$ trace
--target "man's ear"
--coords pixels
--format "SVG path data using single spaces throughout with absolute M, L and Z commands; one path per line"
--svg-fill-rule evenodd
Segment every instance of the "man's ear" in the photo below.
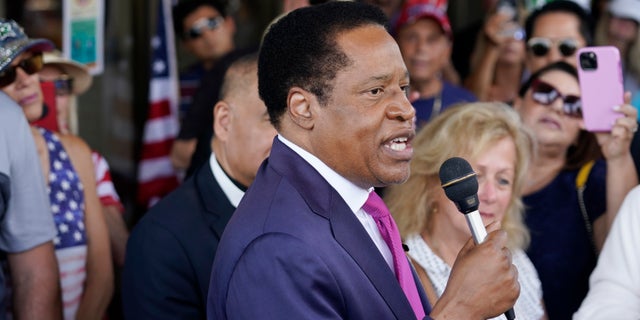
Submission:
M 298 87 L 292 87 L 289 91 L 287 99 L 287 114 L 295 124 L 305 129 L 312 129 L 314 125 L 314 115 L 312 111 L 312 104 L 316 101 L 314 95 L 307 91 Z
M 233 115 L 230 104 L 222 100 L 215 104 L 213 111 L 214 136 L 223 141 L 224 141 L 228 138 Z

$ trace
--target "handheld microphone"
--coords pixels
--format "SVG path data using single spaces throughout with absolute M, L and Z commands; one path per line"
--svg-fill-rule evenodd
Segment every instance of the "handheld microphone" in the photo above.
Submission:
M 464 214 L 466 220 L 476 244 L 482 243 L 487 235 L 483 222 L 478 210 L 479 204 L 479 200 L 477 195 L 478 189 L 478 183 L 476 175 L 469 163 L 465 159 L 458 157 L 454 157 L 445 161 L 441 166 L 439 172 L 439 177 L 447 198 L 454 202 L 459 211 Z M 506 319 L 510 320 L 515 319 L 515 314 L 513 308 L 511 308 L 505 312 Z

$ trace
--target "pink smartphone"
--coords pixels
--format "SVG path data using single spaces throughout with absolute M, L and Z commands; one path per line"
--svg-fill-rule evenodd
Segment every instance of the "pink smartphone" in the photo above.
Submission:
M 581 100 L 583 117 L 586 130 L 594 132 L 610 132 L 616 119 L 625 115 L 615 112 L 612 108 L 616 105 L 622 105 L 624 102 L 624 90 L 619 50 L 612 46 L 597 46 L 593 47 L 584 47 L 577 52 L 579 81 L 581 92 Z

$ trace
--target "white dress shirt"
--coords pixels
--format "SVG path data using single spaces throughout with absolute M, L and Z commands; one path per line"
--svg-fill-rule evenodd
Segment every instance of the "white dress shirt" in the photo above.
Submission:
M 209 163 L 210 168 L 214 177 L 218 183 L 224 193 L 232 205 L 237 208 L 238 205 L 244 195 L 244 191 L 243 191 L 234 184 L 221 167 L 218 162 L 213 152 L 212 152 L 210 156 Z

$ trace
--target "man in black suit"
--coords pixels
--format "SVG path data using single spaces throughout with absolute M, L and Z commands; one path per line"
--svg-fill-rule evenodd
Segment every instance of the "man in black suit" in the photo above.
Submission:
M 127 319 L 205 319 L 206 302 L 211 268 L 218 242 L 227 223 L 247 188 L 253 181 L 260 164 L 268 156 L 276 131 L 270 122 L 266 107 L 258 96 L 257 79 L 257 55 L 249 55 L 233 63 L 226 73 L 221 92 L 221 100 L 214 106 L 214 137 L 212 141 L 212 153 L 209 161 L 195 171 L 194 175 L 151 209 L 133 230 L 127 246 L 122 288 L 124 314 Z

